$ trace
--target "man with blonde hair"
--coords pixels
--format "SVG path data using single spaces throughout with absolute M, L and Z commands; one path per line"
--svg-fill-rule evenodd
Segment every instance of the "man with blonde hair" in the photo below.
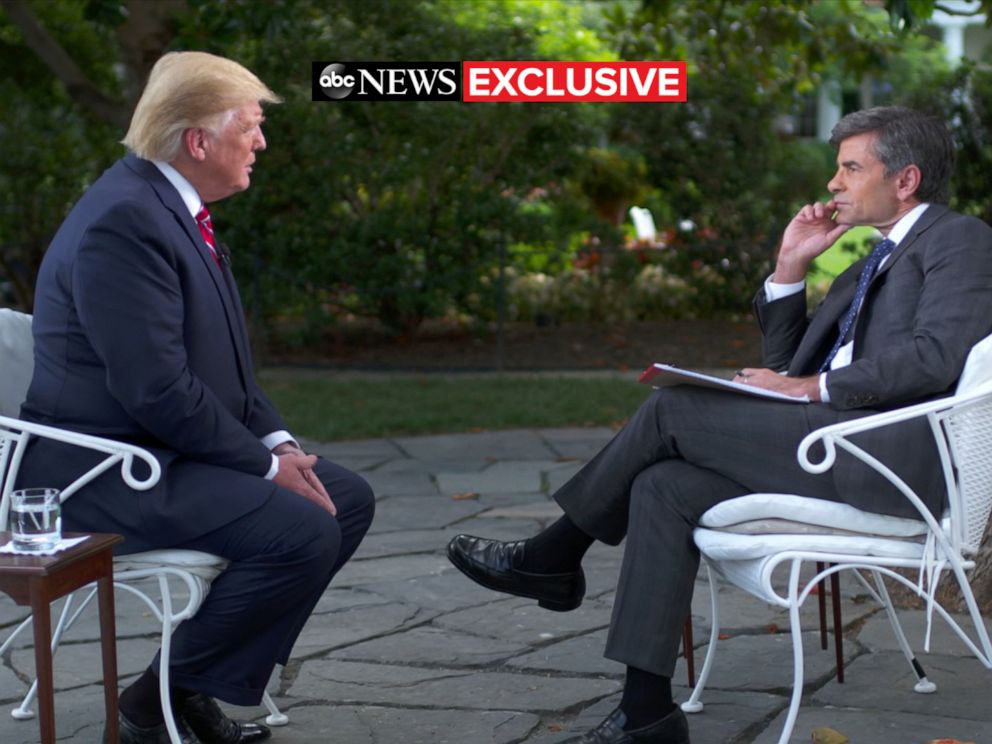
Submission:
M 173 705 L 184 742 L 235 744 L 269 738 L 267 727 L 233 721 L 224 715 L 213 698 L 240 705 L 258 705 L 276 663 L 285 664 L 297 636 L 332 577 L 351 556 L 371 523 L 375 503 L 370 488 L 356 473 L 302 451 L 255 380 L 241 304 L 225 247 L 215 238 L 207 205 L 248 188 L 257 153 L 265 148 L 262 104 L 281 100 L 252 73 L 236 62 L 200 52 L 167 53 L 154 67 L 123 142 L 131 151 L 92 184 L 57 232 L 40 268 L 34 312 L 35 371 L 21 415 L 26 419 L 141 444 L 158 457 L 164 476 L 152 491 L 136 494 L 107 474 L 65 502 L 63 516 L 66 530 L 121 533 L 124 553 L 166 548 L 201 550 L 228 559 L 229 567 L 216 579 L 198 614 L 178 627 L 171 642 L 170 677 Z M 121 744 L 169 742 L 158 695 L 157 658 L 121 696 Z M 55 442 L 37 442 L 22 467 L 24 484 L 65 485 L 90 466 L 89 456 Z

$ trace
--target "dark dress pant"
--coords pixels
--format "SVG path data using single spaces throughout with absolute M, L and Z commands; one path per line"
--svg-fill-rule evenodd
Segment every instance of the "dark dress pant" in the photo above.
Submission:
M 605 655 L 627 665 L 671 678 L 677 659 L 682 626 L 689 612 L 699 556 L 691 534 L 703 512 L 719 502 L 753 492 L 796 493 L 836 501 L 841 500 L 830 474 L 813 475 L 801 469 L 795 456 L 802 437 L 823 424 L 824 407 L 776 401 L 682 385 L 654 392 L 603 450 L 553 495 L 569 517 L 586 533 L 611 545 L 627 538 Z
M 209 593 L 197 614 L 179 625 L 174 633 L 170 655 L 171 684 L 239 705 L 258 705 L 275 665 L 287 663 L 293 645 L 331 579 L 353 554 L 372 522 L 375 498 L 366 482 L 358 475 L 322 458 L 314 468 L 338 509 L 336 517 L 293 492 L 277 487 L 265 504 L 216 530 L 173 547 L 208 552 L 228 559 L 231 563 L 212 583 Z M 152 664 L 157 671 L 158 656 Z

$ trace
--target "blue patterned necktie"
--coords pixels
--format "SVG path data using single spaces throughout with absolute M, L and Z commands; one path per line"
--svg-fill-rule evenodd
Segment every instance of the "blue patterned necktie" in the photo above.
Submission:
M 876 244 L 865 265 L 859 277 L 853 300 L 842 322 L 837 340 L 820 368 L 821 373 L 828 370 L 832 361 L 838 352 L 846 343 L 866 294 L 869 284 L 876 274 L 881 263 L 892 251 L 896 245 L 892 240 L 885 238 Z

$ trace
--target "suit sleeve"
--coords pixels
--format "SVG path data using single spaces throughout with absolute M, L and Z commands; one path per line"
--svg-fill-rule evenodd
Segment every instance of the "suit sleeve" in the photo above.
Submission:
M 771 302 L 768 301 L 763 288 L 758 291 L 753 303 L 754 310 L 762 336 L 762 360 L 765 367 L 780 372 L 787 369 L 808 326 L 806 295 L 805 291 L 795 293 Z
M 259 439 L 276 431 L 289 431 L 289 427 L 265 393 L 256 383 L 254 387 L 254 400 L 251 417 L 248 425 L 250 429 Z
M 165 445 L 190 458 L 263 476 L 271 467 L 271 455 L 251 430 L 236 419 L 189 368 L 184 341 L 184 313 L 183 288 L 174 248 L 167 243 L 165 226 L 138 204 L 117 204 L 90 226 L 83 237 L 72 272 L 71 289 L 80 321 L 94 350 L 104 365 L 108 390 L 138 424 Z

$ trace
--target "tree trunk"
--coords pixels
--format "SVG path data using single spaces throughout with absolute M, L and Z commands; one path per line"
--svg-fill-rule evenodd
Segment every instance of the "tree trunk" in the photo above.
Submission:
M 71 98 L 100 119 L 122 129 L 127 129 L 131 112 L 152 65 L 167 49 L 177 32 L 176 16 L 189 9 L 185 0 L 127 0 L 127 20 L 114 30 L 124 69 L 124 99 L 100 89 L 89 79 L 59 42 L 41 23 L 26 0 L 0 0 L 9 20 L 21 31 L 26 44 L 64 85 Z

